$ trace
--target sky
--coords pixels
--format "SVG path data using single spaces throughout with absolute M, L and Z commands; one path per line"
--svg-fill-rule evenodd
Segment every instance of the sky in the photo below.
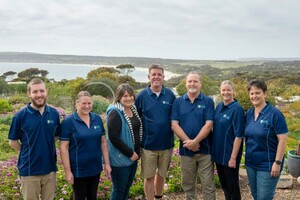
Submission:
M 0 52 L 28 52 L 52 54 L 105 56 L 121 56 L 167 58 L 179 59 L 216 60 L 225 60 L 245 58 L 300 58 L 300 0 L 294 0 L 163 0 L 23 0 L 0 0 Z

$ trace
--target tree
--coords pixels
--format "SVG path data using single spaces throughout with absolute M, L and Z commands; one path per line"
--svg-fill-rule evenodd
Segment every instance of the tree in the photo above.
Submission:
M 186 85 L 186 79 L 184 79 L 186 78 L 182 79 L 178 85 L 176 86 L 176 90 L 179 96 L 181 96 L 185 94 L 186 92 L 186 88 L 185 83 Z
M 118 87 L 118 83 L 108 78 L 104 77 L 103 78 L 99 78 L 91 80 L 83 89 L 89 91 L 91 95 L 99 95 L 103 97 L 111 99 L 113 98 L 113 94 L 117 87 Z M 105 84 L 97 84 L 97 82 L 103 83 Z M 94 83 L 96 84 L 93 84 Z M 108 88 L 109 87 L 111 88 Z
M 133 65 L 129 64 L 121 64 L 116 67 L 116 68 L 120 70 L 122 73 L 123 74 L 127 76 L 136 69 L 135 68 Z
M 49 72 L 45 70 L 40 70 L 37 68 L 30 68 L 25 70 L 24 70 L 18 73 L 18 76 L 19 78 L 27 81 L 34 77 L 37 77 L 41 76 L 41 77 L 45 78 Z
M 116 76 L 116 75 L 120 73 L 119 71 L 112 67 L 102 67 L 95 69 L 91 71 L 87 74 L 87 79 L 90 79 L 97 78 L 101 77 L 101 74 L 105 73 L 109 73 Z
M 0 94 L 2 94 L 8 91 L 7 90 L 8 85 L 5 80 L 4 78 L 0 78 Z
M 13 71 L 12 71 L 8 71 L 4 73 L 3 74 L 4 79 L 8 79 L 8 81 L 9 81 L 13 80 L 13 76 L 14 76 L 18 73 Z
M 40 70 L 40 74 L 41 76 L 46 78 L 46 76 L 50 73 L 46 70 Z
M 201 82 L 202 84 L 201 89 L 201 93 L 204 93 L 206 95 L 214 95 L 216 93 L 217 89 L 217 87 L 214 81 L 209 78 L 208 76 L 204 75 L 202 75 L 201 78 Z M 181 96 L 186 93 L 186 80 L 185 78 L 180 81 L 180 82 L 176 87 L 176 89 L 178 93 L 179 96 Z
M 71 80 L 65 84 L 68 88 L 68 90 L 70 94 L 71 98 L 73 101 L 73 105 L 75 105 L 74 102 L 75 104 L 75 99 L 77 95 L 79 92 L 80 91 L 85 87 L 86 83 L 86 81 L 82 78 L 78 78 Z
M 124 83 L 126 83 L 130 85 L 134 88 L 136 88 L 137 85 L 138 87 L 138 85 L 135 79 L 130 76 L 124 75 L 126 76 L 119 76 L 118 78 L 118 82 L 119 84 Z
M 249 97 L 248 88 L 247 90 L 248 80 L 236 78 L 232 80 L 235 85 L 236 94 L 235 97 L 239 102 L 245 111 L 252 107 L 252 105 Z M 268 85 L 267 96 L 266 101 L 267 101 L 273 105 L 275 106 L 275 97 L 268 91 L 274 91 L 271 84 L 271 86 Z

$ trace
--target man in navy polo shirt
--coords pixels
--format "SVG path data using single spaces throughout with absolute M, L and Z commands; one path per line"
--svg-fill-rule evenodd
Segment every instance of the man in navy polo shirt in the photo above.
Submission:
M 196 184 L 197 172 L 199 172 L 199 176 L 201 181 L 203 196 L 205 200 L 211 200 L 215 199 L 215 190 L 213 174 L 213 164 L 210 153 L 211 142 L 210 133 L 213 127 L 214 111 L 214 103 L 212 99 L 200 93 L 201 85 L 201 76 L 196 72 L 190 72 L 186 78 L 186 85 L 187 93 L 174 101 L 172 109 L 172 127 L 175 133 L 181 141 L 179 150 L 181 161 L 182 187 L 186 195 L 187 200 L 197 200 L 196 189 Z
M 174 134 L 171 128 L 171 109 L 175 96 L 172 91 L 163 86 L 164 74 L 164 70 L 161 65 L 154 64 L 150 66 L 148 77 L 151 85 L 147 87 L 137 95 L 136 102 L 135 104 L 142 119 L 143 127 L 143 133 L 141 147 L 142 145 L 141 162 L 141 174 L 144 178 L 144 190 L 147 200 L 160 199 L 163 195 L 164 178 L 167 176 L 167 172 L 170 164 L 174 145 Z
M 16 112 L 13 118 L 8 137 L 10 146 L 19 152 L 18 168 L 21 182 L 21 189 L 23 197 L 26 200 L 49 200 L 54 199 L 56 187 L 56 173 L 57 169 L 56 162 L 56 155 L 55 140 L 59 133 L 60 129 L 60 121 L 58 112 L 53 108 L 46 105 L 47 92 L 45 83 L 41 79 L 35 78 L 28 83 L 27 89 L 31 102 L 27 106 Z

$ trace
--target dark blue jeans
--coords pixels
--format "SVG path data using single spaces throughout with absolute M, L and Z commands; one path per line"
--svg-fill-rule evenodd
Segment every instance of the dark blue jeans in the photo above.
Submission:
M 135 175 L 137 170 L 137 162 L 134 162 L 132 165 L 124 167 L 116 167 L 112 166 L 112 170 L 111 175 L 113 185 L 112 186 L 112 191 L 110 199 L 113 200 L 128 200 L 129 190 L 131 186 Z
M 271 177 L 271 172 L 267 171 L 259 171 L 249 167 L 246 167 L 247 173 L 248 178 L 250 186 L 252 197 L 253 195 L 254 200 L 272 200 L 275 193 L 276 187 L 277 184 L 279 180 L 279 176 L 277 177 Z

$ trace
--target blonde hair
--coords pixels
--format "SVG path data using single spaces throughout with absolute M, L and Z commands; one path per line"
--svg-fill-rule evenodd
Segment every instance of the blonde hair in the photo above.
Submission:
M 81 91 L 77 94 L 76 101 L 77 103 L 80 99 L 82 97 L 86 96 L 91 97 L 90 93 L 87 91 Z
M 232 88 L 234 92 L 235 90 L 235 86 L 233 82 L 229 80 L 227 80 L 223 81 L 220 85 L 220 87 L 224 85 L 230 85 Z

